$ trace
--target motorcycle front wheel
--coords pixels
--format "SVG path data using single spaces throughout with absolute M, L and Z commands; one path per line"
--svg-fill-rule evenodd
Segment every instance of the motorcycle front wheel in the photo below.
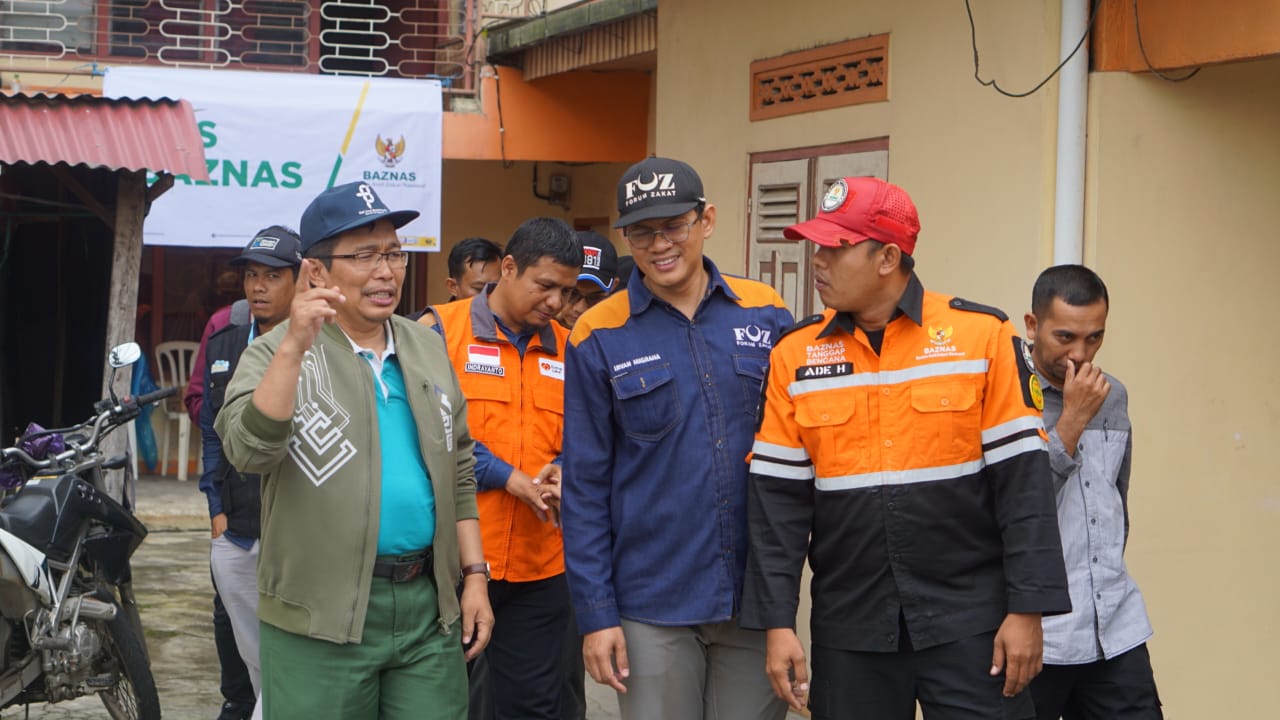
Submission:
M 142 645 L 142 640 L 133 629 L 124 611 L 120 610 L 115 618 L 100 625 L 104 630 L 101 669 L 114 675 L 116 680 L 113 686 L 98 693 L 113 720 L 159 720 L 161 716 L 159 699 L 147 656 Z

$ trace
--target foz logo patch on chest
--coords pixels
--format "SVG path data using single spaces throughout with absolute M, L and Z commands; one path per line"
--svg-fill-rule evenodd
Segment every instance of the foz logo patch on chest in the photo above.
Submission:
M 757 348 L 772 348 L 771 334 L 771 330 L 766 330 L 755 324 L 750 325 L 733 329 L 735 340 L 735 344 L 739 346 Z

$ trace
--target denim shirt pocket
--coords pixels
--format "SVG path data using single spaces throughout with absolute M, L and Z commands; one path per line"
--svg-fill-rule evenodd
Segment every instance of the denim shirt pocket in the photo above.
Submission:
M 738 376 L 743 392 L 743 407 L 748 416 L 754 419 L 757 414 L 759 406 L 762 401 L 762 395 L 768 363 L 768 356 L 755 356 L 734 354 L 733 358 L 735 371 Z
M 628 437 L 638 440 L 650 442 L 660 440 L 678 424 L 681 413 L 681 405 L 669 363 L 651 365 L 616 376 L 611 379 L 616 400 L 617 413 L 620 425 Z

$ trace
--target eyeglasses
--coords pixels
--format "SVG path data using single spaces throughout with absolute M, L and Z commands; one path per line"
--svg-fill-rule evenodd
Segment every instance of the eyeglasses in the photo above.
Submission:
M 350 254 L 339 254 L 314 256 L 318 259 L 342 259 L 351 260 L 356 269 L 363 271 L 371 271 L 375 269 L 381 260 L 385 259 L 392 270 L 402 269 L 406 267 L 409 255 L 407 251 L 400 250 L 387 252 L 368 251 Z
M 566 304 L 573 305 L 579 302 L 585 301 L 589 309 L 605 299 L 609 294 L 603 291 L 595 291 L 588 294 L 583 293 L 575 288 L 569 290 L 565 299 Z
M 687 223 L 682 222 L 670 223 L 657 230 L 642 226 L 633 226 L 626 229 L 624 233 L 626 238 L 633 248 L 643 250 L 649 248 L 660 235 L 673 244 L 680 244 L 688 240 L 692 227 L 702 218 L 698 217 Z

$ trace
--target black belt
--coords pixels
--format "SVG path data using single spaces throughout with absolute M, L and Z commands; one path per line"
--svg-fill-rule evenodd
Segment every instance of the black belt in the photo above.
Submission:
M 407 555 L 395 560 L 376 560 L 373 571 L 373 577 L 389 578 L 393 583 L 407 582 L 425 574 L 431 576 L 433 567 L 433 553 L 431 547 L 420 552 Z

